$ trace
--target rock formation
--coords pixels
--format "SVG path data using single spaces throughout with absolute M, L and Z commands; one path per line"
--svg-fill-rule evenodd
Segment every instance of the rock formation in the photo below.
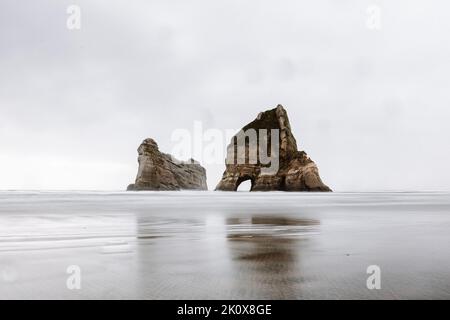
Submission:
M 280 104 L 274 109 L 261 112 L 255 120 L 245 126 L 238 134 L 233 137 L 227 150 L 226 169 L 221 180 L 215 190 L 228 191 L 236 191 L 240 183 L 247 180 L 251 180 L 251 191 L 331 191 L 331 189 L 322 182 L 316 165 L 307 155 L 305 151 L 298 151 L 296 140 L 292 133 L 286 110 Z M 252 136 L 251 131 L 256 132 L 256 144 L 249 141 Z M 277 164 L 274 171 L 267 170 L 273 163 Z M 271 159 L 271 165 L 264 159 L 264 153 Z M 247 137 L 242 140 L 242 135 Z M 252 163 L 252 155 L 255 155 Z M 239 141 L 242 142 L 239 148 Z
M 207 190 L 206 179 L 206 171 L 200 164 L 192 159 L 187 162 L 182 162 L 175 159 L 170 155 L 160 152 L 157 144 L 154 140 L 149 138 L 143 141 L 138 150 L 139 158 L 138 156 L 139 168 L 135 183 L 128 186 L 127 191 L 150 190 L 179 190 L 183 189 L 196 190 Z

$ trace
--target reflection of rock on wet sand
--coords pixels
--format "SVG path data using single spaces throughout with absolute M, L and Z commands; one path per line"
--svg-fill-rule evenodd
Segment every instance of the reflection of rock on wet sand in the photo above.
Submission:
M 249 218 L 227 218 L 228 234 L 228 240 L 247 240 L 251 239 L 256 240 L 272 239 L 285 240 L 293 240 L 299 237 L 308 235 L 317 232 L 317 226 L 321 223 L 317 220 L 311 219 L 300 219 L 280 217 L 262 216 L 256 216 Z
M 0 297 L 7 299 L 295 299 L 449 299 L 450 259 L 447 246 L 441 244 L 449 243 L 450 207 L 450 193 L 436 193 L 298 194 L 290 193 L 240 194 L 197 192 L 176 193 L 22 192 L 3 192 L 0 196 Z M 367 266 L 377 264 L 384 270 L 381 290 L 367 290 Z M 74 264 L 82 267 L 82 290 L 66 290 L 67 267 Z
M 319 221 L 312 219 L 301 219 L 265 216 L 256 216 L 248 219 L 236 218 L 227 219 L 228 232 L 227 237 L 230 250 L 234 262 L 236 287 L 244 291 L 257 289 L 259 294 L 264 293 L 266 298 L 271 298 L 275 299 L 295 296 L 298 289 L 299 284 L 309 280 L 299 276 L 301 252 L 304 247 L 308 246 L 309 236 L 318 232 Z M 245 292 L 251 296 L 256 292 Z
M 257 299 L 275 299 L 300 297 L 299 289 L 307 282 L 311 280 L 311 276 L 303 275 L 302 258 L 304 251 L 310 251 L 313 244 L 311 236 L 319 232 L 320 221 L 312 219 L 301 219 L 287 216 L 263 214 L 254 216 L 239 214 L 218 216 L 214 219 L 204 220 L 202 215 L 192 218 L 165 219 L 156 224 L 151 217 L 143 215 L 138 217 L 138 231 L 140 244 L 138 248 L 138 272 L 140 281 L 136 287 L 137 292 L 145 296 L 162 297 L 168 295 L 172 297 L 190 296 L 194 292 L 196 297 L 222 298 L 227 297 L 251 297 Z

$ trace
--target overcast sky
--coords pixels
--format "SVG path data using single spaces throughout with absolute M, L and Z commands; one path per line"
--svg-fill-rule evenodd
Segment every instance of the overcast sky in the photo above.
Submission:
M 180 128 L 192 129 L 195 120 L 202 121 L 204 128 L 237 129 L 254 119 L 259 112 L 283 104 L 287 110 L 300 149 L 305 150 L 318 165 L 324 182 L 337 191 L 404 190 L 450 190 L 450 124 L 450 25 L 448 1 L 363 1 L 359 0 L 271 1 L 187 1 L 147 0 L 87 1 L 1 0 L 0 5 L 0 189 L 123 189 L 134 180 L 137 170 L 137 147 L 144 138 L 153 137 L 163 151 L 170 152 L 174 145 L 170 138 L 173 130 Z M 67 8 L 71 3 L 81 7 L 81 30 L 70 30 L 66 28 Z M 367 7 L 375 5 L 381 9 L 380 29 L 367 28 Z M 214 188 L 224 169 L 224 165 L 206 165 L 209 188 Z

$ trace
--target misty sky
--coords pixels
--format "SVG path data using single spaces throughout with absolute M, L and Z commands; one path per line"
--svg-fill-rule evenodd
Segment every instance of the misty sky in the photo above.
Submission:
M 407 190 L 450 190 L 449 150 L 450 122 L 450 25 L 448 1 L 363 1 L 359 0 L 279 1 L 154 1 L 92 1 L 1 0 L 0 5 L 0 189 L 102 189 L 121 190 L 134 181 L 137 170 L 137 148 L 144 138 L 153 137 L 162 151 L 171 152 L 171 134 L 177 127 L 192 130 L 194 121 L 201 121 L 205 128 L 238 129 L 255 118 L 258 112 L 284 104 L 300 149 L 305 150 L 317 164 L 324 182 L 336 191 Z M 81 7 L 81 30 L 67 30 L 67 8 L 71 3 Z M 381 10 L 381 30 L 367 28 L 367 7 L 377 5 Z M 224 165 L 206 165 L 210 190 L 219 181 Z

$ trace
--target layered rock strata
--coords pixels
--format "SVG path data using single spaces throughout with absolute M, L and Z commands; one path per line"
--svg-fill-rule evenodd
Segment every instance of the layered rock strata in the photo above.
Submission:
M 287 111 L 279 104 L 276 108 L 260 113 L 255 120 L 243 127 L 232 139 L 227 149 L 226 169 L 215 190 L 224 191 L 236 191 L 241 182 L 251 180 L 251 191 L 332 191 L 329 187 L 322 182 L 317 165 L 309 158 L 306 152 L 298 150 L 296 140 L 292 133 Z
M 175 190 L 207 190 L 206 177 L 206 171 L 200 164 L 192 159 L 186 162 L 179 161 L 168 154 L 160 152 L 157 143 L 150 138 L 143 141 L 138 150 L 138 157 L 139 167 L 136 179 L 134 184 L 130 184 L 127 189 L 128 191 L 151 190 L 158 190 L 162 191 Z

